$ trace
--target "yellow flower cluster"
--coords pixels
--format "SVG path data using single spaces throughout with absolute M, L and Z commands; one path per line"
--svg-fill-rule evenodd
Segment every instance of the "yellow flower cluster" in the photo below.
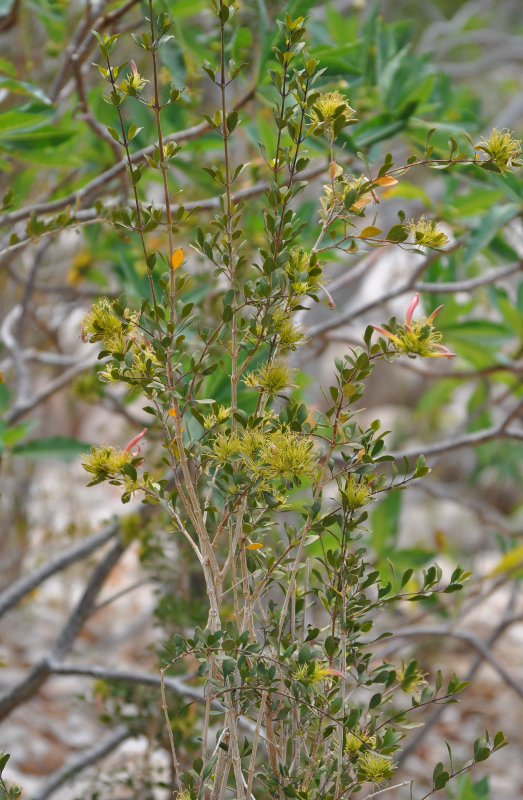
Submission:
M 119 449 L 112 446 L 102 446 L 96 447 L 92 447 L 90 454 L 84 454 L 82 466 L 86 471 L 94 476 L 98 481 L 112 479 L 124 476 L 124 467 L 134 459 L 131 452 Z
M 126 309 L 124 313 L 124 319 L 119 318 L 114 312 L 109 299 L 103 296 L 97 303 L 92 306 L 91 310 L 84 318 L 82 322 L 82 339 L 92 342 L 101 342 L 105 350 L 114 353 L 123 353 L 125 349 L 125 336 L 136 328 L 137 317 Z
M 308 293 L 316 289 L 322 277 L 322 266 L 319 262 L 317 256 L 302 248 L 297 247 L 292 249 L 286 268 L 293 291 L 297 297 L 291 299 L 294 304 L 300 302 L 300 296 Z M 299 328 L 300 339 L 303 340 L 303 333 Z
M 319 97 L 312 107 L 310 114 L 312 122 L 317 125 L 319 130 L 325 132 L 329 139 L 333 139 L 337 132 L 351 122 L 355 122 L 355 111 L 349 104 L 347 100 L 338 90 L 334 91 L 321 93 Z
M 387 757 L 371 751 L 367 751 L 359 757 L 357 764 L 358 772 L 358 776 L 361 780 L 372 783 L 374 785 L 379 785 L 385 782 L 394 775 L 395 769 L 391 759 Z
M 489 138 L 482 140 L 475 146 L 475 150 L 481 150 L 488 156 L 488 160 L 497 168 L 501 174 L 511 171 L 511 167 L 517 167 L 521 166 L 520 160 L 522 153 L 520 140 L 514 138 L 511 131 L 504 129 L 503 130 L 493 129 Z
M 372 487 L 369 481 L 363 476 L 359 477 L 352 472 L 347 477 L 345 485 L 341 491 L 345 505 L 351 510 L 355 510 L 364 506 L 372 500 Z
M 437 228 L 437 223 L 433 220 L 425 220 L 423 215 L 419 220 L 409 220 L 406 226 L 413 237 L 415 242 L 419 246 L 425 246 L 434 249 L 438 249 L 442 247 L 448 242 L 448 238 L 445 233 Z
M 250 388 L 255 388 L 272 395 L 276 394 L 289 387 L 292 375 L 292 370 L 282 361 L 277 361 L 266 364 L 256 371 L 248 374 L 243 382 Z
M 265 430 L 256 427 L 233 434 L 217 433 L 211 445 L 215 458 L 223 464 L 233 461 L 242 461 L 255 477 L 262 479 L 260 489 L 266 488 L 271 481 L 311 477 L 317 466 L 317 461 L 312 439 L 284 428 L 276 430 Z
M 131 60 L 131 73 L 129 73 L 127 79 L 120 82 L 119 87 L 124 94 L 131 96 L 136 96 L 149 81 L 141 76 L 137 69 L 136 64 Z
M 344 676 L 337 670 L 330 668 L 321 662 L 314 659 L 313 661 L 296 666 L 293 672 L 294 679 L 308 686 L 315 686 L 334 675 L 340 677 Z
M 439 306 L 428 317 L 415 321 L 411 320 L 413 313 L 419 302 L 419 294 L 416 294 L 408 306 L 403 325 L 398 325 L 394 333 L 379 326 L 372 325 L 373 328 L 393 342 L 396 346 L 398 352 L 413 356 L 430 357 L 443 357 L 450 358 L 456 356 L 441 344 L 442 334 L 434 328 L 434 319 L 443 306 Z
M 376 745 L 376 737 L 363 730 L 360 729 L 356 731 L 350 731 L 346 734 L 345 741 L 345 751 L 349 756 L 353 756 L 357 754 L 365 747 L 372 749 L 374 749 Z

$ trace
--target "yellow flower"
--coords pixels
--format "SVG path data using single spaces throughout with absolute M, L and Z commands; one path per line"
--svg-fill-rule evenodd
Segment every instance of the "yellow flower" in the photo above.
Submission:
M 129 73 L 127 79 L 122 81 L 119 85 L 121 91 L 130 96 L 136 96 L 142 89 L 149 81 L 141 76 L 138 71 L 135 62 L 131 59 L 131 73 Z
M 345 677 L 341 671 L 327 667 L 322 662 L 314 660 L 314 661 L 297 666 L 293 672 L 293 677 L 297 680 L 307 685 L 314 686 L 325 680 L 333 675 L 343 678 Z
M 290 385 L 292 370 L 291 371 L 283 361 L 276 361 L 265 365 L 256 372 L 249 373 L 244 380 L 245 384 L 251 388 L 257 388 L 272 395 L 282 391 Z
M 502 175 L 511 170 L 511 167 L 518 167 L 522 165 L 518 161 L 521 157 L 521 142 L 513 137 L 512 132 L 507 129 L 499 130 L 494 128 L 489 138 L 482 140 L 475 146 L 475 150 L 481 150 L 487 154 L 488 158 L 485 163 L 491 162 Z
M 354 473 L 350 473 L 346 480 L 346 484 L 341 492 L 346 505 L 351 511 L 362 507 L 372 500 L 372 487 L 370 482 L 363 476 L 359 479 Z
M 358 758 L 358 776 L 361 780 L 369 782 L 375 785 L 378 785 L 385 782 L 394 775 L 395 768 L 390 758 L 383 756 L 371 751 L 367 751 Z
M 376 737 L 363 730 L 359 730 L 355 732 L 350 731 L 346 734 L 345 741 L 345 750 L 348 755 L 352 756 L 360 752 L 365 747 L 373 749 L 376 745 Z
M 319 130 L 324 130 L 331 139 L 344 127 L 351 122 L 357 122 L 354 118 L 356 112 L 349 104 L 347 100 L 338 90 L 335 91 L 322 93 L 313 105 L 310 113 L 312 121 L 317 125 Z
M 448 238 L 444 232 L 437 229 L 437 223 L 433 220 L 427 220 L 422 216 L 418 221 L 410 220 L 406 226 L 412 235 L 417 245 L 424 246 L 436 249 L 443 247 L 448 242 Z
M 422 672 L 417 666 L 417 661 L 412 661 L 407 667 L 403 663 L 401 670 L 398 671 L 397 678 L 403 691 L 409 694 L 416 695 L 427 685 L 427 681 L 425 679 L 427 673 Z
M 412 322 L 413 312 L 419 302 L 419 293 L 415 294 L 409 305 L 406 313 L 404 325 L 399 325 L 394 333 L 379 326 L 370 325 L 377 331 L 392 341 L 396 346 L 398 353 L 404 353 L 408 355 L 426 357 L 443 357 L 450 358 L 456 355 L 450 351 L 440 343 L 442 336 L 441 332 L 434 329 L 433 320 L 443 306 L 436 308 L 427 318 Z

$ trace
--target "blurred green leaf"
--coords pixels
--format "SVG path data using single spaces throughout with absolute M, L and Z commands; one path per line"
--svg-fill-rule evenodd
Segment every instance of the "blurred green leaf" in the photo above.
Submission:
M 13 455 L 30 457 L 36 459 L 56 459 L 69 461 L 81 454 L 89 451 L 91 444 L 80 441 L 72 437 L 62 436 L 54 436 L 32 440 L 14 447 L 12 450 Z

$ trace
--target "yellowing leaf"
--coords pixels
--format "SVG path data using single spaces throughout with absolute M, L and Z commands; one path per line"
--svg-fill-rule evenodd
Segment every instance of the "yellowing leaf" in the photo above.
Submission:
M 360 210 L 370 203 L 371 201 L 372 203 L 372 198 L 368 196 L 365 196 L 360 198 L 354 203 L 352 207 Z
M 183 251 L 181 248 L 177 248 L 174 252 L 172 256 L 171 263 L 172 269 L 175 270 L 180 266 L 183 260 Z
M 398 180 L 390 176 L 383 176 L 376 179 L 375 183 L 383 187 L 387 187 L 392 186 L 398 184 Z
M 492 577 L 501 573 L 510 572 L 520 567 L 523 567 L 523 545 L 518 546 L 504 555 L 493 570 L 489 573 L 487 577 Z
M 254 542 L 246 546 L 246 549 L 249 550 L 256 550 L 262 548 L 263 548 L 263 544 L 258 542 Z
M 366 227 L 362 230 L 360 234 L 361 238 L 372 238 L 381 233 L 383 231 L 376 226 L 372 225 Z

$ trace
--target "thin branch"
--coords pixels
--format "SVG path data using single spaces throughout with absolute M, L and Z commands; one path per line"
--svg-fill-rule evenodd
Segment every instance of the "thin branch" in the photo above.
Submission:
M 45 203 L 39 203 L 6 214 L 0 218 L 0 226 L 11 225 L 21 220 L 27 219 L 33 214 L 37 215 L 51 213 L 62 209 L 69 205 L 77 205 L 86 199 L 106 188 L 108 183 L 125 172 L 128 160 L 124 159 L 98 175 L 79 189 L 62 198 Z M 203 122 L 183 130 L 173 133 L 165 137 L 164 143 L 173 142 L 185 142 L 200 137 L 210 129 L 208 122 Z M 152 155 L 158 144 L 154 143 L 137 151 L 131 155 L 131 163 L 135 164 L 145 159 L 146 155 Z M 232 110 L 237 110 L 247 103 L 254 96 L 255 88 L 251 88 L 234 106 Z
M 523 428 L 508 427 L 504 423 L 487 429 L 452 437 L 432 444 L 422 445 L 408 451 L 393 451 L 391 454 L 395 460 L 402 459 L 406 456 L 408 460 L 417 458 L 421 454 L 428 456 L 443 455 L 449 452 L 467 447 L 473 447 L 494 440 L 504 438 L 509 438 L 523 442 Z
M 519 261 L 503 269 L 492 271 L 478 277 L 465 281 L 439 284 L 418 282 L 418 275 L 432 263 L 433 257 L 431 256 L 424 262 L 409 279 L 399 286 L 379 296 L 373 300 L 355 309 L 350 309 L 334 318 L 325 320 L 310 328 L 307 332 L 310 339 L 317 337 L 325 332 L 344 325 L 399 296 L 414 291 L 418 291 L 450 293 L 457 291 L 471 291 L 478 287 L 491 284 L 523 269 L 523 261 Z
M 507 265 L 504 269 L 493 270 L 474 278 L 467 280 L 443 283 L 428 283 L 421 282 L 415 283 L 412 288 L 419 292 L 442 293 L 468 292 L 480 287 L 494 283 L 515 273 L 523 270 L 523 260 Z
M 33 795 L 31 800 L 45 800 L 52 795 L 54 791 L 64 784 L 72 780 L 83 770 L 92 764 L 94 764 L 117 748 L 121 743 L 133 735 L 127 726 L 119 726 L 107 737 L 98 743 L 67 763 L 61 768 L 52 774 Z
M 116 535 L 120 527 L 120 521 L 116 520 L 110 523 L 97 533 L 71 546 L 30 573 L 22 577 L 6 589 L 0 596 L 0 618 L 21 600 L 51 576 L 62 571 L 75 562 L 84 558 Z
M 82 596 L 62 628 L 49 653 L 30 669 L 25 678 L 14 687 L 0 696 L 0 720 L 9 715 L 12 710 L 33 696 L 45 682 L 53 670 L 52 663 L 61 660 L 71 647 L 74 640 L 87 619 L 92 612 L 96 598 L 109 574 L 125 550 L 125 546 L 119 539 L 95 568 L 92 573 Z
M 394 631 L 394 637 L 411 638 L 436 636 L 439 637 L 451 637 L 465 642 L 475 649 L 482 659 L 488 662 L 500 676 L 506 684 L 512 688 L 523 699 L 523 687 L 505 668 L 492 653 L 488 644 L 487 644 L 472 632 L 453 629 L 449 626 L 412 626 L 405 628 L 401 628 Z
M 71 381 L 78 375 L 98 364 L 102 365 L 105 361 L 91 358 L 89 358 L 76 364 L 63 372 L 31 397 L 24 399 L 18 398 L 12 407 L 3 417 L 4 421 L 8 424 L 12 424 L 16 422 L 27 413 Z

